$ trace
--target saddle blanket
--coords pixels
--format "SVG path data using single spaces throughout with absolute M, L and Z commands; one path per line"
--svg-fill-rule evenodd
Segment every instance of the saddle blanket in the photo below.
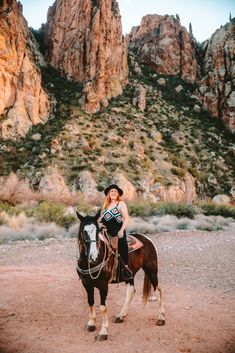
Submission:
M 137 250 L 143 246 L 143 243 L 133 235 L 132 234 L 128 234 L 127 236 L 128 252 L 128 253 L 135 252 L 133 251 Z M 106 236 L 105 238 L 101 232 L 99 235 L 99 238 L 109 246 L 108 242 Z
M 133 235 L 129 234 L 128 234 L 127 238 L 128 248 L 128 253 L 130 253 L 136 250 L 137 250 L 143 246 L 143 243 Z

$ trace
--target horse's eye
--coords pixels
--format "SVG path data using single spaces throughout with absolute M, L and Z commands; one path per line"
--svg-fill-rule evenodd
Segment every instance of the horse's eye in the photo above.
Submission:
M 89 239 L 89 235 L 87 231 L 85 230 L 84 229 L 83 236 L 85 240 Z

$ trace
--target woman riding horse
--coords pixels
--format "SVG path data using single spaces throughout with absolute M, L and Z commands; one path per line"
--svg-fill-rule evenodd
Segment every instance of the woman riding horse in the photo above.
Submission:
M 109 237 L 118 237 L 118 251 L 121 257 L 122 262 L 125 267 L 125 271 L 123 274 L 126 279 L 130 279 L 134 276 L 128 266 L 128 249 L 126 232 L 126 228 L 128 224 L 129 219 L 128 210 L 125 202 L 120 199 L 123 194 L 123 190 L 116 184 L 112 184 L 106 188 L 104 192 L 106 196 L 104 204 L 101 211 L 101 215 L 99 220 L 107 229 Z
M 90 309 L 89 320 L 87 326 L 87 331 L 94 331 L 96 327 L 96 314 L 94 304 L 94 289 L 97 288 L 100 294 L 100 308 L 102 315 L 102 327 L 97 337 L 99 341 L 107 340 L 109 323 L 108 320 L 106 301 L 109 283 L 112 278 L 112 271 L 115 260 L 115 253 L 104 236 L 107 232 L 103 232 L 99 226 L 98 220 L 101 216 L 99 211 L 96 216 L 83 216 L 77 212 L 77 215 L 80 220 L 80 224 L 78 236 L 78 247 L 79 253 L 77 267 L 77 272 L 87 293 L 88 302 Z M 126 221 L 128 213 L 125 210 L 125 204 L 118 200 L 118 196 L 122 194 L 122 190 L 114 184 L 105 190 L 107 195 L 113 188 L 118 194 L 112 192 L 111 201 L 108 205 L 106 203 L 102 213 L 102 218 L 107 219 L 104 223 L 109 226 L 108 219 L 113 218 L 111 214 L 118 215 L 120 221 L 114 230 L 116 232 L 110 234 L 118 234 L 121 240 L 124 239 L 124 246 L 119 246 L 124 262 L 129 264 L 132 278 L 127 278 L 120 273 L 119 282 L 125 281 L 127 285 L 125 302 L 120 312 L 115 318 L 114 322 L 119 323 L 123 322 L 128 313 L 129 307 L 135 293 L 134 282 L 134 277 L 141 267 L 145 271 L 143 291 L 143 301 L 146 302 L 151 295 L 151 285 L 154 291 L 157 289 L 159 314 L 156 324 L 160 326 L 165 324 L 165 318 L 162 300 L 162 293 L 158 283 L 158 259 L 156 247 L 150 239 L 143 235 L 135 233 L 131 233 L 138 241 L 142 243 L 142 247 L 130 253 L 128 259 L 125 234 Z M 126 273 L 130 269 L 126 267 Z M 113 227 L 109 228 L 113 231 Z

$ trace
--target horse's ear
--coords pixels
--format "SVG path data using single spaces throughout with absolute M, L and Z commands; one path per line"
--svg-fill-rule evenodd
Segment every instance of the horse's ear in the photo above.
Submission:
M 84 218 L 78 211 L 77 211 L 76 210 L 77 217 L 78 217 L 81 222 Z
M 100 208 L 95 216 L 96 221 L 99 219 L 101 212 Z

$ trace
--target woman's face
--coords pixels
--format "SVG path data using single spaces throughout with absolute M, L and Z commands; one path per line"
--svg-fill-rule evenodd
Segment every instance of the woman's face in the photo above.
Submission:
M 111 189 L 109 193 L 109 195 L 111 199 L 112 200 L 116 200 L 119 194 L 117 190 L 115 189 Z

